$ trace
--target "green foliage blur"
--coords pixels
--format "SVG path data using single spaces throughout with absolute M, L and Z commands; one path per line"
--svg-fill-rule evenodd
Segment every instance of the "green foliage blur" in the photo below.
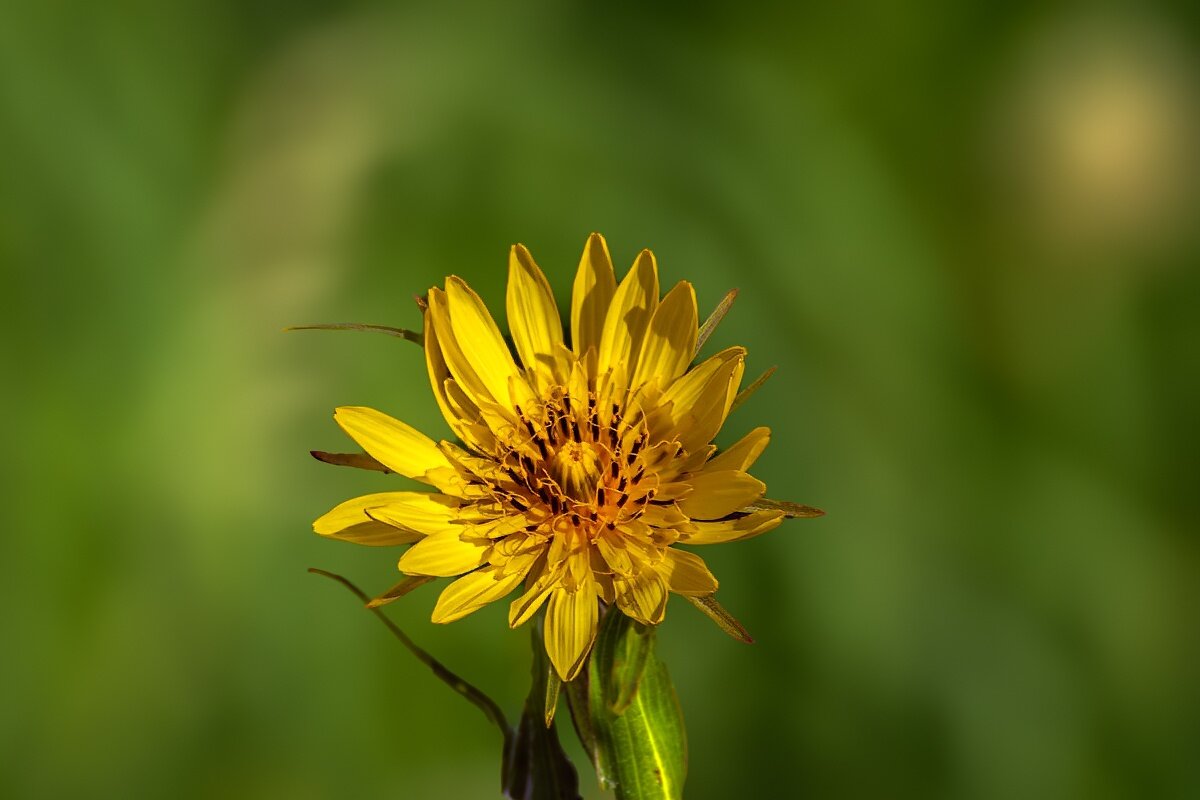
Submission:
M 385 335 L 280 331 L 286 324 L 341 321 L 419 326 L 413 297 L 456 272 L 501 312 L 508 245 L 527 243 L 564 301 L 587 233 L 604 232 L 622 271 L 642 246 L 657 252 L 665 283 L 693 280 L 705 314 L 731 286 L 742 295 L 708 347 L 747 344 L 750 377 L 775 364 L 778 374 L 730 420 L 723 442 L 764 423 L 775 435 L 756 471 L 774 495 L 828 510 L 750 542 L 704 550 L 725 604 L 757 637 L 755 646 L 736 644 L 687 604 L 673 600 L 658 637 L 689 723 L 688 798 L 1180 798 L 1200 796 L 1200 490 L 1200 221 L 1197 174 L 1199 7 L 951 3 L 789 5 L 431 4 L 177 2 L 0 4 L 0 262 L 5 435 L 0 544 L 0 796 L 7 798 L 496 798 L 500 738 L 475 710 L 432 678 L 339 586 L 304 572 L 311 565 L 344 573 L 373 593 L 394 584 L 397 553 L 318 539 L 310 521 L 345 498 L 398 485 L 391 477 L 320 465 L 306 451 L 348 447 L 330 416 L 335 405 L 369 404 L 444 437 L 417 347 Z M 528 634 L 508 630 L 499 605 L 446 628 L 428 623 L 437 588 L 429 585 L 389 609 L 408 634 L 517 714 L 528 682 Z M 604 796 L 581 762 L 584 795 Z

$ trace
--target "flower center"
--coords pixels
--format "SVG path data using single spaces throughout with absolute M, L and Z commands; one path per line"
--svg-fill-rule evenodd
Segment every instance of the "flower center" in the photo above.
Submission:
M 549 463 L 549 473 L 556 481 L 567 497 L 581 504 L 593 504 L 600 477 L 601 459 L 593 444 L 570 441 L 558 449 L 553 455 Z
M 595 392 L 582 399 L 572 397 L 564 387 L 551 390 L 537 409 L 516 409 L 522 428 L 512 438 L 501 460 L 521 490 L 509 500 L 513 506 L 540 524 L 547 523 L 554 529 L 557 520 L 566 519 L 573 528 L 591 533 L 642 516 L 645 505 L 654 497 L 656 479 L 647 478 L 647 437 L 644 424 L 626 424 L 620 406 L 613 404 L 601 413 Z

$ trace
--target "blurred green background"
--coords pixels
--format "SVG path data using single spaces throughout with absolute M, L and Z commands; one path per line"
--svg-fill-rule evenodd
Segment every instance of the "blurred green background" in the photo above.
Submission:
M 343 499 L 397 483 L 311 461 L 306 450 L 347 447 L 329 415 L 336 404 L 369 404 L 445 436 L 416 347 L 370 333 L 280 333 L 286 324 L 331 320 L 418 326 L 412 296 L 457 272 L 501 310 L 508 245 L 529 244 L 564 303 L 586 234 L 603 231 L 622 271 L 642 246 L 656 250 L 665 281 L 694 280 L 705 312 L 733 285 L 743 294 L 709 347 L 746 343 L 752 374 L 778 363 L 778 375 L 729 421 L 723 441 L 764 423 L 776 434 L 757 471 L 776 496 L 824 507 L 829 516 L 704 554 L 722 581 L 721 599 L 758 637 L 755 647 L 736 645 L 687 605 L 673 601 L 660 637 L 690 725 L 689 798 L 1179 798 L 1200 796 L 1200 425 L 1200 215 L 1197 211 L 1199 7 L 920 3 L 756 7 L 485 3 L 421 7 L 188 1 L 0 5 L 0 235 L 7 456 L 2 464 L 0 794 L 5 797 L 497 797 L 499 739 L 475 711 L 431 678 L 340 587 L 304 573 L 310 564 L 344 572 L 374 593 L 395 582 L 394 553 L 317 539 L 310 520 Z M 500 607 L 444 628 L 427 622 L 436 593 L 430 586 L 392 609 L 409 634 L 517 712 L 527 681 L 527 634 L 508 630 Z M 586 797 L 602 797 L 585 764 Z

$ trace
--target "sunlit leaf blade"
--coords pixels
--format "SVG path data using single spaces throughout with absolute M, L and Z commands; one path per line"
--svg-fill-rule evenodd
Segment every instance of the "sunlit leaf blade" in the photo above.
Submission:
M 739 641 L 752 644 L 754 640 L 744 626 L 717 601 L 714 596 L 710 595 L 700 596 L 683 595 L 683 597 L 712 619 L 726 634 Z
M 816 518 L 826 515 L 823 510 L 811 506 L 785 501 L 779 501 L 766 498 L 762 498 L 749 505 L 746 510 L 774 510 L 783 511 L 788 518 Z
M 772 366 L 762 374 L 736 396 L 730 407 L 730 414 L 734 411 L 760 389 L 765 382 L 775 373 L 778 367 Z
M 615 609 L 610 609 L 605 615 L 589 665 L 589 716 L 594 732 L 592 754 L 602 785 L 613 790 L 618 800 L 677 800 L 681 798 L 687 767 L 686 738 L 681 710 L 665 665 L 654 655 L 654 629 L 638 629 L 638 625 Z M 637 668 L 635 664 L 619 663 L 623 655 L 637 652 L 641 644 L 626 642 L 627 637 L 644 637 L 649 644 L 635 691 L 622 714 L 612 711 L 618 699 L 612 692 L 620 690 Z M 613 681 L 614 668 L 621 677 Z
M 362 469 L 390 473 L 390 469 L 366 453 L 332 453 L 314 450 L 309 452 L 317 461 L 338 466 L 347 466 Z
M 376 608 L 391 603 L 423 585 L 435 579 L 429 576 L 408 576 L 390 589 L 367 602 L 367 608 Z
M 376 617 L 380 619 L 390 631 L 413 656 L 430 668 L 436 677 L 481 710 L 487 719 L 498 727 L 504 736 L 505 754 L 511 748 L 512 732 L 501 708 L 487 695 L 444 666 L 427 652 L 415 644 L 381 609 L 369 606 L 370 598 L 346 577 L 317 568 L 309 568 L 308 572 L 329 578 L 342 584 L 360 599 Z
M 533 633 L 532 648 L 533 652 L 532 681 L 519 727 L 506 749 L 502 777 L 502 789 L 506 797 L 516 800 L 579 800 L 578 775 L 562 747 L 553 723 L 546 724 L 546 708 L 550 692 L 549 676 L 555 675 L 545 651 L 541 626 L 531 626 Z
M 404 339 L 422 346 L 424 341 L 421 333 L 410 330 L 388 326 L 354 323 L 328 323 L 326 324 L 311 324 L 290 326 L 284 329 L 287 332 L 305 330 L 345 330 L 378 332 Z
M 706 342 L 731 308 L 738 294 L 739 289 L 730 289 L 724 297 L 699 329 L 695 352 L 698 354 Z

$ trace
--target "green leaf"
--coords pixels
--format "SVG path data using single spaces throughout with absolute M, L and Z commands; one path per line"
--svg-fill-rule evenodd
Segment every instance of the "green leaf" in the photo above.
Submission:
M 687 769 L 686 735 L 679 703 L 665 665 L 654 653 L 655 631 L 632 620 L 613 607 L 606 612 L 589 664 L 587 714 L 585 720 L 592 732 L 591 747 L 581 734 L 581 740 L 592 755 L 602 786 L 613 789 L 618 800 L 677 800 L 681 797 Z M 572 702 L 573 716 L 577 710 Z
M 531 626 L 533 633 L 532 649 L 533 655 L 531 688 L 526 700 L 523 714 L 515 735 L 506 748 L 502 777 L 502 788 L 505 796 L 517 800 L 580 800 L 577 773 L 562 747 L 552 720 L 547 721 L 551 693 L 557 701 L 557 692 L 552 689 L 551 676 L 557 677 L 546 654 L 540 626 Z

